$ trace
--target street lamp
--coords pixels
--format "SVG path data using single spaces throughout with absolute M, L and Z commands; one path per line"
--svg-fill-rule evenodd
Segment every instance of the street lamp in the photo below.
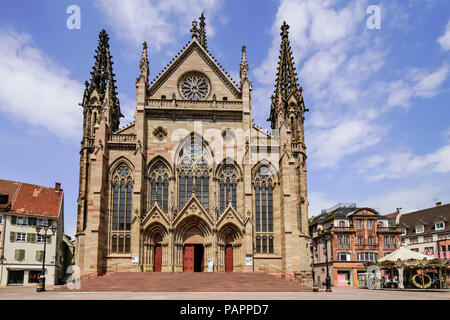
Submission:
M 328 245 L 327 247 L 328 240 L 332 239 L 334 235 L 334 231 L 330 229 L 321 229 L 319 230 L 318 231 L 318 235 L 325 241 L 325 245 L 326 265 L 326 270 L 327 274 L 326 281 L 326 292 L 332 292 L 331 287 L 331 279 L 329 274 L 328 261 Z
M 44 240 L 44 249 L 43 258 L 42 273 L 40 277 L 42 281 L 42 287 L 38 286 L 40 285 L 38 283 L 37 290 L 38 292 L 42 291 L 46 291 L 45 288 L 45 264 L 46 248 L 47 238 L 51 238 L 50 237 L 55 235 L 57 229 L 55 225 L 53 225 L 50 227 L 52 234 L 47 234 L 49 228 L 48 224 L 43 226 L 36 226 L 36 231 L 39 237 L 40 235 Z M 44 234 L 40 233 L 41 229 L 44 229 Z

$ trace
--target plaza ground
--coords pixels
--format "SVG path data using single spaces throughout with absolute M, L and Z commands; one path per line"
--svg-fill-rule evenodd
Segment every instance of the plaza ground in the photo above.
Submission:
M 48 286 L 48 291 L 37 293 L 34 287 L 9 287 L 5 288 L 0 288 L 0 300 L 450 300 L 450 292 L 418 292 L 396 291 L 372 290 L 347 287 L 334 287 L 332 293 L 324 292 L 323 288 L 320 292 L 286 292 L 125 292 L 121 291 L 111 292 L 100 292 L 64 291 L 59 292 L 53 291 Z

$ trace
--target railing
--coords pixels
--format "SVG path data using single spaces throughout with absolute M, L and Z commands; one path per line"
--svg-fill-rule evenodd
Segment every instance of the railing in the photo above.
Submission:
M 395 227 L 377 227 L 377 232 L 401 232 L 401 230 L 399 228 Z
M 98 277 L 98 272 L 91 272 L 93 273 L 86 274 L 81 276 L 80 279 L 88 279 L 95 276 L 96 277 Z M 117 264 L 114 264 L 106 268 L 106 274 L 108 269 L 108 268 L 113 267 L 115 267 L 115 272 L 117 272 L 117 267 L 119 263 L 115 263 Z
M 136 135 L 134 134 L 108 134 L 108 142 L 127 143 L 135 143 L 136 141 Z
M 278 277 L 280 275 L 286 277 L 286 276 L 290 278 L 289 279 L 295 282 L 297 282 L 298 279 L 297 278 L 295 275 L 287 273 L 272 266 L 267 265 L 262 263 L 263 269 L 266 273 L 266 267 L 272 269 L 276 271 L 276 276 Z
M 368 244 L 357 244 L 357 246 L 356 244 L 357 248 L 373 249 L 376 249 L 377 245 L 375 244 L 370 245 Z
M 345 227 L 339 226 L 334 226 L 333 229 L 333 231 L 338 232 L 354 232 L 355 230 L 353 226 L 343 226 Z
M 147 108 L 167 108 L 190 109 L 212 109 L 235 110 L 242 110 L 242 102 L 236 101 L 228 101 L 206 100 L 184 100 L 162 99 L 148 99 L 147 102 Z

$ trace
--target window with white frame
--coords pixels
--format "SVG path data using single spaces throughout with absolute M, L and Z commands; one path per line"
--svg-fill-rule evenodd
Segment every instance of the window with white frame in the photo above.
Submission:
M 358 261 L 377 261 L 378 256 L 377 253 L 369 252 L 360 252 L 362 253 L 358 253 Z
M 16 241 L 18 242 L 22 242 L 26 241 L 26 233 L 16 233 Z
M 358 240 L 356 241 L 358 241 L 358 245 L 361 246 L 363 245 L 363 237 L 362 236 L 358 236 Z
M 345 228 L 345 221 L 339 221 L 339 227 L 343 228 L 344 226 Z
M 48 225 L 48 220 L 46 219 L 38 219 L 37 224 L 37 226 L 43 227 Z
M 374 240 L 373 236 L 369 236 L 368 239 L 368 245 L 374 245 Z
M 39 234 L 38 233 L 36 242 L 41 243 L 43 243 L 45 238 L 43 235 Z
M 24 217 L 18 217 L 16 221 L 17 221 L 17 225 L 27 225 L 28 223 L 28 218 Z
M 445 224 L 444 221 L 440 221 L 440 222 L 435 223 L 435 230 L 443 230 L 445 228 Z
M 372 229 L 373 227 L 373 221 L 372 220 L 368 220 L 367 223 L 367 227 L 368 229 Z
M 424 225 L 417 225 L 415 228 L 415 232 L 418 233 L 423 233 L 424 231 Z
M 341 252 L 339 253 L 338 254 L 338 261 L 348 261 L 352 260 L 350 258 L 350 253 Z
M 356 220 L 357 228 L 358 229 L 362 229 L 362 220 L 358 220 L 360 219 Z

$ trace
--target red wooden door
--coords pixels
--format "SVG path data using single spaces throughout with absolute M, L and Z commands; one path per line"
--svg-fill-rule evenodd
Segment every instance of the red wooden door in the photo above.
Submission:
M 183 271 L 186 272 L 194 272 L 194 245 L 192 244 L 186 244 L 184 247 L 184 256 Z
M 233 249 L 232 245 L 226 245 L 225 252 L 225 271 L 228 272 L 233 272 Z
M 154 256 L 154 271 L 157 272 L 161 272 L 162 266 L 162 248 L 161 244 L 157 244 L 155 245 Z

